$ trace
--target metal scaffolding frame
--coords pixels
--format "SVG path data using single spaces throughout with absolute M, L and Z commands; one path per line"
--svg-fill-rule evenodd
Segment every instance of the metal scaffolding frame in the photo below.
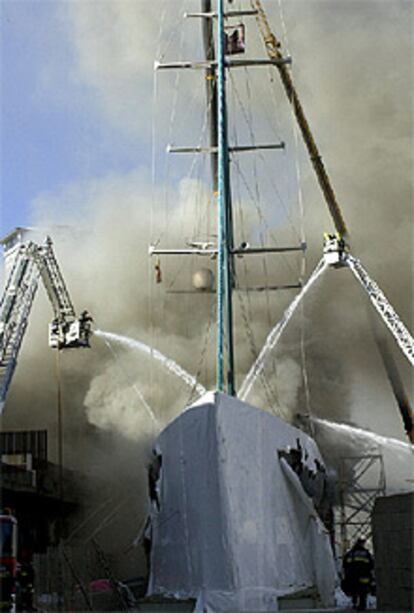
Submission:
M 380 453 L 357 456 L 350 456 L 341 458 L 339 477 L 339 508 L 337 512 L 336 528 L 337 540 L 340 544 L 342 557 L 356 538 L 362 537 L 370 541 L 372 536 L 371 516 L 376 498 L 385 495 L 385 477 L 383 457 Z

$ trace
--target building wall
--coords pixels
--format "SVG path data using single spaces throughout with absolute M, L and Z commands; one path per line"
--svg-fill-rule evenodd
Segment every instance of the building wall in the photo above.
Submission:
M 413 566 L 414 508 L 414 493 L 410 493 L 377 498 L 372 516 L 375 565 L 377 584 L 377 596 L 378 610 L 395 611 L 414 611 L 414 570 Z

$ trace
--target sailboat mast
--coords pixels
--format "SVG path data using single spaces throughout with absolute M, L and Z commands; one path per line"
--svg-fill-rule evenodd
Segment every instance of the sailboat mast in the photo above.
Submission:
M 217 175 L 218 183 L 217 212 L 218 253 L 217 262 L 217 342 L 216 385 L 218 391 L 224 391 L 224 340 L 227 339 L 227 393 L 235 396 L 234 379 L 234 358 L 233 325 L 232 292 L 233 285 L 231 260 L 232 240 L 232 224 L 227 129 L 226 94 L 225 40 L 223 0 L 217 0 L 217 109 L 218 143 Z
M 180 69 L 206 70 L 207 88 L 207 99 L 210 127 L 210 147 L 179 147 L 167 146 L 170 153 L 210 153 L 213 167 L 212 177 L 214 190 L 217 194 L 217 247 L 209 250 L 195 247 L 188 249 L 166 249 L 151 245 L 150 250 L 151 255 L 211 254 L 217 257 L 216 306 L 217 317 L 216 344 L 216 390 L 225 391 L 232 396 L 236 395 L 235 387 L 233 313 L 232 294 L 235 284 L 236 275 L 235 266 L 235 256 L 239 254 L 244 256 L 256 253 L 275 253 L 283 251 L 304 251 L 304 243 L 297 247 L 253 247 L 247 246 L 235 248 L 234 239 L 230 176 L 229 153 L 241 151 L 283 149 L 284 143 L 272 143 L 228 146 L 228 137 L 226 94 L 226 71 L 231 67 L 289 64 L 289 58 L 259 59 L 230 59 L 226 57 L 226 45 L 227 41 L 225 19 L 239 15 L 256 15 L 256 11 L 249 10 L 224 12 L 224 0 L 216 0 L 216 12 L 211 10 L 212 0 L 201 0 L 202 13 L 186 13 L 186 17 L 200 17 L 208 22 L 203 25 L 203 38 L 206 56 L 204 61 L 155 62 L 155 70 Z M 217 25 L 217 53 L 214 44 L 214 19 Z M 298 287 L 297 284 L 284 287 Z M 234 54 L 234 49 L 228 52 Z

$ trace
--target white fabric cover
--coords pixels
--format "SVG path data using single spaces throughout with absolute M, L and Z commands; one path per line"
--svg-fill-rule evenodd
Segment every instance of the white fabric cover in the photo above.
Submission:
M 280 419 L 234 398 L 218 393 L 209 393 L 166 427 L 157 440 L 155 447 L 163 458 L 159 486 L 160 510 L 152 507 L 152 537 L 151 572 L 148 594 L 161 594 L 183 598 L 197 598 L 196 611 L 276 611 L 278 598 L 315 585 L 325 606 L 334 604 L 335 568 L 328 537 L 316 514 L 311 500 L 304 491 L 297 476 L 285 460 L 279 460 L 278 450 L 296 446 L 297 437 L 308 454 L 307 464 L 314 469 L 314 457 L 323 462 L 314 441 L 303 433 Z

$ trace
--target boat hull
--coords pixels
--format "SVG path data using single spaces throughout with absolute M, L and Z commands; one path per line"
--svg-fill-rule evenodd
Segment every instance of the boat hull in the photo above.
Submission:
M 323 606 L 333 604 L 335 581 L 335 567 L 328 536 L 315 511 L 311 498 L 305 493 L 296 474 L 279 455 L 280 451 L 296 447 L 298 438 L 309 466 L 322 460 L 314 440 L 278 418 L 234 398 L 218 393 L 210 393 L 175 419 L 158 437 L 155 447 L 161 466 L 156 487 L 159 505 L 153 502 L 151 513 L 152 535 L 151 568 L 148 593 L 197 599 L 197 610 L 226 611 L 254 611 L 276 610 L 279 597 L 311 590 L 318 595 Z

